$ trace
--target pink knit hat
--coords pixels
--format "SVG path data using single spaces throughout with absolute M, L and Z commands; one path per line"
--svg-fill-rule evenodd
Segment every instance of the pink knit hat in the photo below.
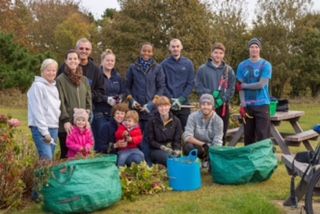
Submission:
M 80 108 L 74 108 L 74 115 L 73 113 L 74 122 L 79 118 L 84 118 L 86 122 L 87 120 L 88 122 L 89 116 L 89 114 L 87 110 Z

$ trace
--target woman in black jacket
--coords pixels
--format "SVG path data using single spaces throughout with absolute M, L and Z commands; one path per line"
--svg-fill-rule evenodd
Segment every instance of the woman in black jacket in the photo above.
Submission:
M 151 149 L 151 159 L 153 163 L 157 164 L 161 164 L 166 166 L 167 159 L 170 155 L 173 156 L 179 156 L 181 153 L 181 143 L 182 127 L 179 119 L 170 112 L 171 105 L 170 101 L 167 97 L 163 96 L 156 96 L 153 101 L 156 106 L 158 111 L 153 118 L 149 121 L 148 125 L 149 131 L 149 141 Z

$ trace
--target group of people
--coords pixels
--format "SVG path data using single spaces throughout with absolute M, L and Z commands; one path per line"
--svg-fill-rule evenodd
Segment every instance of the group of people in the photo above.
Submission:
M 91 57 L 92 45 L 88 39 L 82 38 L 77 43 L 75 49 L 69 50 L 66 54 L 64 64 L 58 68 L 58 63 L 52 59 L 45 59 L 41 66 L 41 76 L 37 76 L 28 92 L 28 122 L 39 156 L 41 160 L 53 160 L 55 148 L 58 137 L 60 145 L 60 158 L 74 158 L 78 156 L 88 156 L 93 149 L 98 153 L 114 153 L 118 155 L 118 165 L 122 166 L 140 162 L 145 160 L 149 165 L 153 163 L 165 165 L 168 157 L 187 154 L 193 149 L 198 149 L 198 156 L 202 159 L 207 159 L 209 147 L 214 145 L 221 146 L 225 144 L 229 118 L 229 105 L 236 90 L 240 95 L 240 114 L 244 121 L 245 133 L 245 145 L 270 137 L 269 106 L 270 101 L 268 87 L 272 71 L 271 64 L 260 57 L 261 43 L 259 39 L 253 38 L 248 42 L 249 58 L 239 64 L 236 75 L 231 67 L 224 62 L 225 46 L 221 43 L 215 43 L 212 48 L 211 55 L 207 63 L 201 65 L 196 75 L 191 60 L 182 55 L 183 46 L 179 39 L 171 39 L 169 46 L 170 56 L 159 64 L 154 59 L 154 46 L 150 43 L 142 44 L 139 57 L 129 68 L 124 79 L 115 68 L 116 58 L 115 54 L 109 49 L 102 53 L 100 67 L 96 65 Z M 191 113 L 189 99 L 194 88 L 199 95 L 200 109 Z

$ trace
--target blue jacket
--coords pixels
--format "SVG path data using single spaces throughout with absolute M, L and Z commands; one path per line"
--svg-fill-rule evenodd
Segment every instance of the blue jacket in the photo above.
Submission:
M 107 97 L 110 96 L 117 96 L 121 97 L 122 100 L 124 100 L 126 92 L 126 89 L 125 82 L 121 77 L 119 73 L 115 70 L 112 70 L 110 79 L 103 73 L 103 69 L 101 66 L 100 71 L 102 74 L 104 81 L 104 86 L 105 94 L 103 98 L 103 102 L 97 103 L 96 102 L 95 108 L 95 112 L 101 112 L 106 113 L 110 116 L 111 116 L 112 106 L 110 106 L 107 102 Z
M 160 65 L 153 60 L 151 65 L 149 69 L 144 73 L 141 66 L 137 61 L 133 64 L 131 64 L 127 73 L 126 78 L 126 85 L 128 90 L 128 94 L 132 95 L 135 100 L 142 105 L 146 104 L 153 99 L 155 95 L 163 95 L 165 86 L 165 81 L 164 74 L 162 70 Z
M 166 84 L 165 95 L 170 98 L 178 98 L 182 96 L 187 100 L 188 100 L 188 96 L 192 93 L 192 91 L 194 84 L 194 66 L 192 62 L 192 61 L 187 58 L 182 56 L 177 60 L 174 57 L 170 56 L 161 63 L 161 65 L 165 75 L 165 82 Z
M 226 102 L 230 102 L 234 94 L 236 78 L 233 69 L 228 65 L 224 63 L 222 63 L 219 67 L 215 67 L 212 63 L 212 59 L 209 59 L 207 63 L 200 66 L 199 70 L 196 76 L 195 83 L 195 88 L 197 93 L 201 96 L 201 95 L 207 93 L 212 95 L 213 91 L 218 90 L 221 78 L 226 79 L 228 79 L 228 82 L 226 90 L 222 86 L 221 93 L 222 99 Z

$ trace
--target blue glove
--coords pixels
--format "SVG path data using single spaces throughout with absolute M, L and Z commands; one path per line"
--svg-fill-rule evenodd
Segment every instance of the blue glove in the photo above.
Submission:
M 154 106 L 155 105 L 151 102 L 146 103 L 143 107 L 142 110 L 143 111 L 144 111 L 148 113 L 149 113 L 153 110 Z

